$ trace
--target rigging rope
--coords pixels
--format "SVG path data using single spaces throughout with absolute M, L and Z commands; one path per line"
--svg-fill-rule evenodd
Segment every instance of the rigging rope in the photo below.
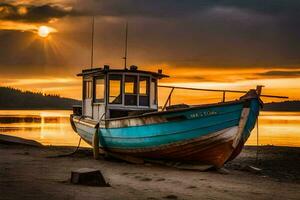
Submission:
M 257 136 L 256 141 L 256 163 L 258 166 L 258 161 L 259 147 L 259 124 L 258 119 L 259 119 L 257 115 L 256 130 L 257 128 L 257 134 L 256 138 Z

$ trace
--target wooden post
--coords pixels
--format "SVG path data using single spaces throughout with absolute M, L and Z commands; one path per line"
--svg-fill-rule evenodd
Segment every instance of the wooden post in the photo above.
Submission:
M 127 48 L 128 44 L 128 22 L 126 22 L 125 33 L 125 51 L 123 59 L 124 59 L 124 68 L 126 71 L 127 67 L 127 52 L 128 46 Z
M 168 97 L 163 107 L 162 111 L 166 109 L 167 105 L 170 100 L 172 94 L 175 88 L 173 87 L 170 92 Z
M 256 87 L 256 91 L 258 95 L 259 96 L 260 96 L 262 91 L 262 87 L 265 87 L 262 85 L 257 85 Z
M 93 14 L 92 21 L 92 31 L 91 46 L 91 70 L 93 67 L 93 62 L 94 48 L 94 23 L 95 19 L 93 18 L 95 18 Z
M 99 126 L 97 126 L 93 136 L 93 153 L 94 159 L 97 159 L 95 160 L 99 159 L 99 137 L 98 130 L 101 130 L 97 127 Z
M 223 97 L 222 102 L 225 102 L 225 97 L 226 91 L 223 91 Z

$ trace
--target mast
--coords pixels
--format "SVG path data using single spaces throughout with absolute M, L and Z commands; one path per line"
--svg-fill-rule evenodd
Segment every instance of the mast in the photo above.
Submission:
M 127 69 L 127 53 L 128 39 L 128 22 L 126 22 L 125 33 L 125 50 L 123 60 L 124 58 L 124 69 Z
M 94 14 L 92 17 L 92 31 L 91 46 L 91 70 L 93 67 L 93 61 L 94 47 Z

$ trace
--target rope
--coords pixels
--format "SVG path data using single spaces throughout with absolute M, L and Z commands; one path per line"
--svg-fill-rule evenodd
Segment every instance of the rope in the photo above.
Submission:
M 64 154 L 52 156 L 48 156 L 45 158 L 53 158 L 66 157 L 74 155 L 78 150 L 80 146 L 82 138 L 80 136 L 78 144 L 75 150 L 75 151 L 72 152 L 68 154 Z
M 76 151 L 70 152 L 72 153 L 58 155 L 52 156 L 48 156 L 45 158 L 53 158 L 66 157 L 74 155 L 79 149 L 81 142 L 82 138 L 80 136 L 78 144 L 75 150 Z M 101 117 L 99 121 L 99 125 L 97 129 L 96 127 L 96 132 L 98 132 L 98 128 L 100 131 L 100 121 L 101 123 L 103 116 L 104 118 L 105 112 Z

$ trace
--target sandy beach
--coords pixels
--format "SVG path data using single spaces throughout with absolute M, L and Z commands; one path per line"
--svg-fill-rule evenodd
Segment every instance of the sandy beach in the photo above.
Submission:
M 48 157 L 72 152 L 75 147 L 34 147 L 22 145 L 0 143 L 0 199 L 79 199 L 144 199 L 148 200 L 161 199 L 300 199 L 300 148 L 296 148 L 265 146 L 259 148 L 259 164 L 255 165 L 256 147 L 246 147 L 237 159 L 225 165 L 228 174 L 223 174 L 213 170 L 203 172 L 188 170 L 181 170 L 176 168 L 152 164 L 135 165 L 113 159 L 107 159 L 94 160 L 90 148 L 81 148 L 74 156 L 50 158 Z M 86 167 L 100 170 L 111 187 L 98 187 L 75 185 L 70 184 L 69 179 L 72 170 Z M 263 171 L 255 173 L 247 170 L 247 165 L 258 166 Z

